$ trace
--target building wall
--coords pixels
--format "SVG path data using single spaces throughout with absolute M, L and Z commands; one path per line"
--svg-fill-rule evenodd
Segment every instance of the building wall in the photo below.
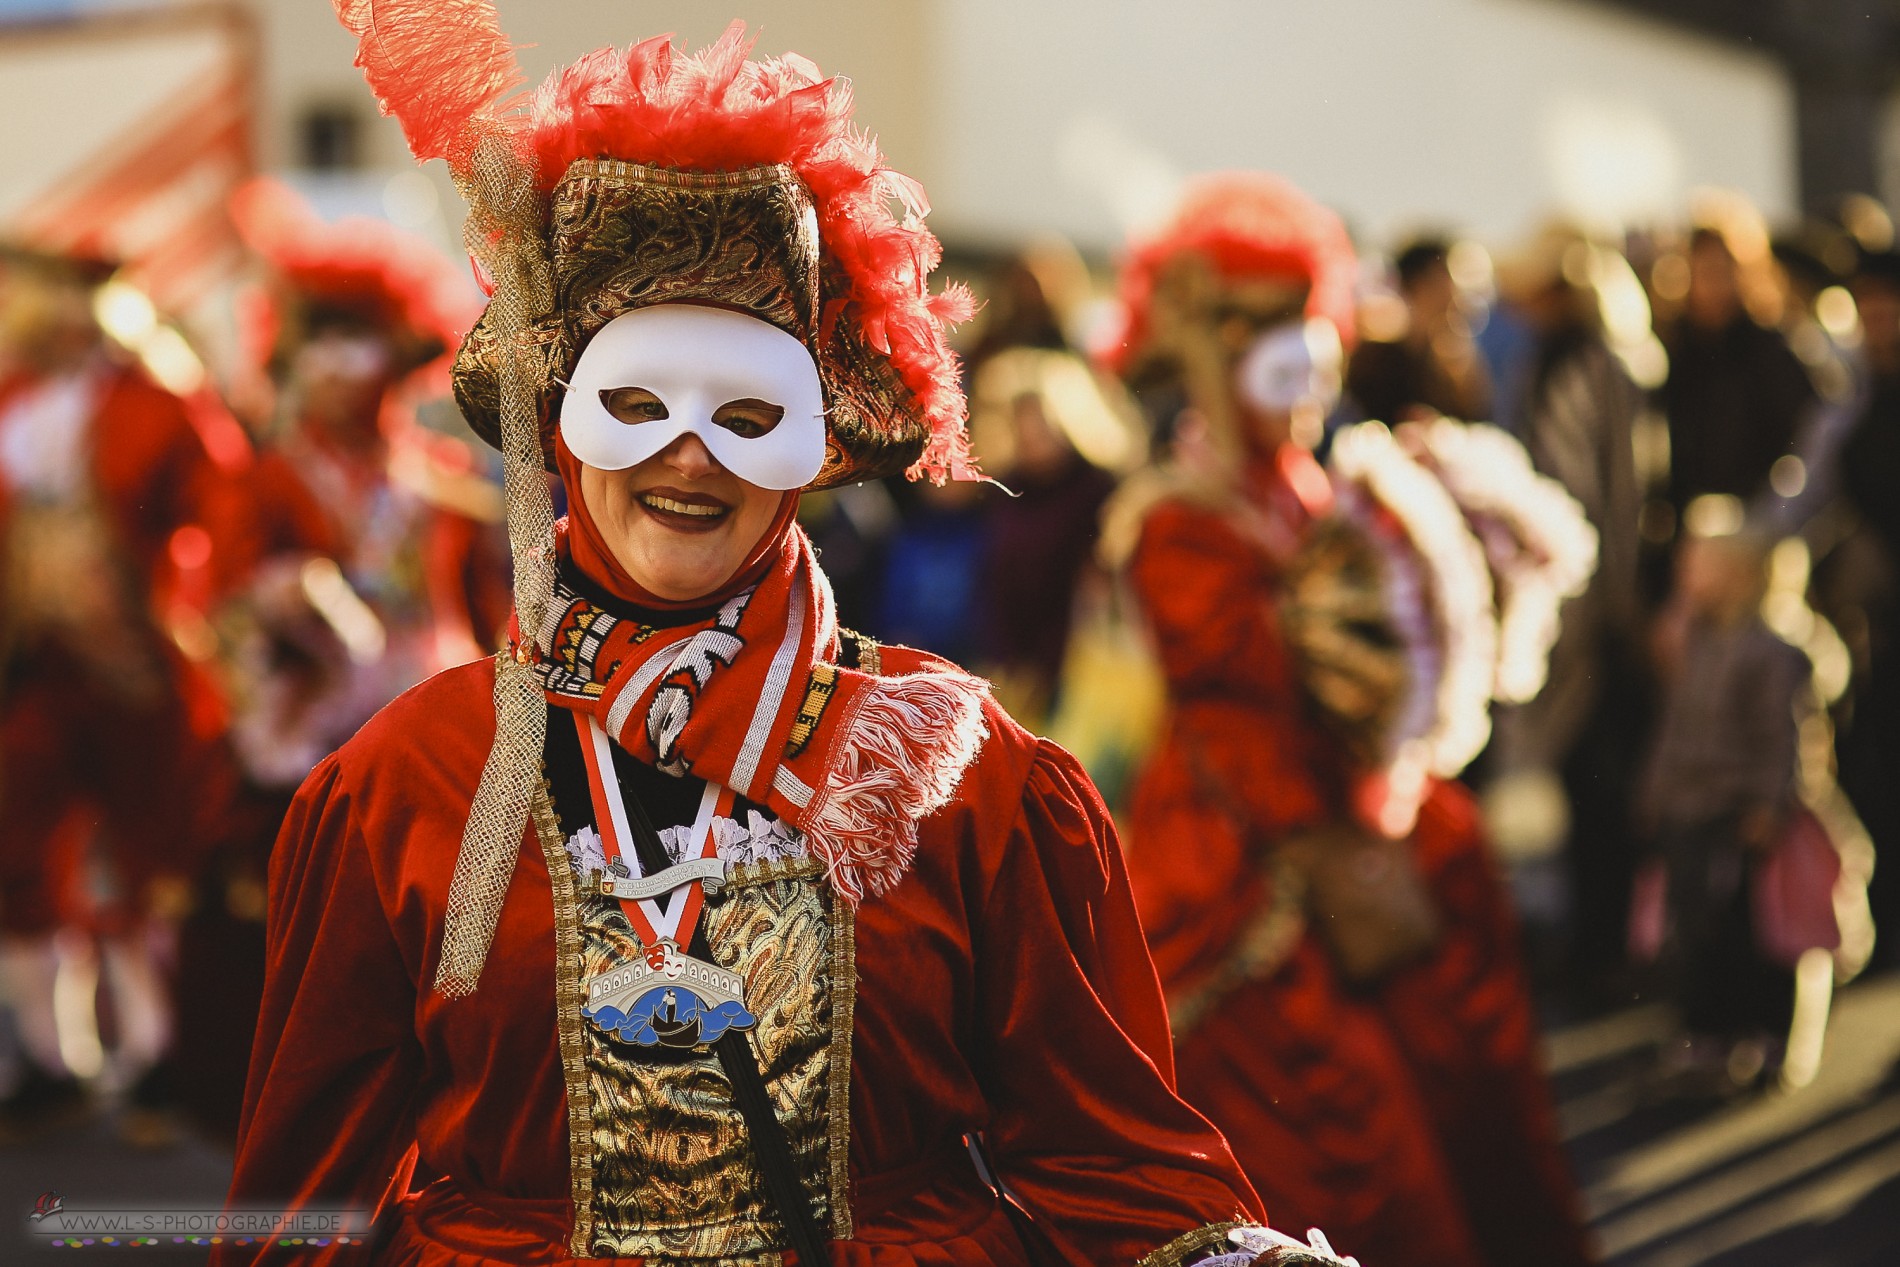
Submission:
M 605 3 L 601 0 L 498 0 L 503 27 L 520 49 L 519 58 L 530 82 L 537 82 L 556 66 L 605 44 L 625 45 L 655 34 L 674 32 L 694 48 L 716 39 L 733 16 L 745 15 L 762 55 L 797 50 L 828 72 L 850 74 L 856 87 L 861 117 L 873 121 L 885 148 L 900 165 L 920 163 L 926 143 L 929 75 L 934 67 L 926 18 L 930 0 L 738 0 L 728 5 L 710 5 L 701 0 L 642 0 L 638 3 Z M 274 138 L 270 158 L 281 165 L 294 150 L 293 116 L 314 102 L 368 101 L 359 73 L 353 69 L 354 40 L 340 27 L 324 0 L 248 0 L 264 25 L 264 69 L 270 88 L 268 133 Z M 393 166 L 406 157 L 398 129 L 387 121 L 376 131 L 375 158 Z
M 1190 5 L 1131 0 L 954 0 L 935 11 L 948 64 L 935 81 L 936 198 L 946 232 L 1005 236 L 1052 225 L 1090 243 L 1107 243 L 1164 202 L 1181 175 L 1231 165 L 1278 169 L 1343 211 L 1358 228 L 1380 238 L 1423 222 L 1471 229 L 1491 238 L 1513 237 L 1550 209 L 1615 219 L 1669 212 L 1694 184 L 1717 183 L 1742 189 L 1774 214 L 1793 208 L 1792 97 L 1771 61 L 1637 18 L 1550 0 L 1206 0 Z
M 862 121 L 878 132 L 895 165 L 923 179 L 935 200 L 938 232 L 954 243 L 988 247 L 1052 229 L 1102 251 L 1163 204 L 1184 174 L 1234 165 L 1276 168 L 1305 185 L 1376 239 L 1424 224 L 1470 229 L 1497 242 L 1515 237 L 1552 208 L 1613 219 L 1665 214 L 1698 182 L 1737 186 L 1777 214 L 1794 206 L 1791 101 L 1785 79 L 1768 60 L 1640 19 L 1558 0 L 1195 0 L 1191 4 L 1122 0 L 756 0 L 712 7 L 701 0 L 499 0 L 502 17 L 531 79 L 591 48 L 673 29 L 696 46 L 716 37 L 731 9 L 748 14 L 764 53 L 794 49 L 854 79 Z M 258 134 L 263 165 L 279 170 L 299 163 L 298 120 L 315 106 L 362 111 L 370 175 L 330 181 L 342 202 L 376 203 L 452 238 L 456 206 L 443 176 L 383 184 L 409 166 L 398 128 L 374 112 L 352 60 L 353 43 L 321 0 L 246 0 L 258 20 L 263 101 Z M 22 130 L 71 152 L 89 106 L 78 91 L 51 107 L 59 127 Z

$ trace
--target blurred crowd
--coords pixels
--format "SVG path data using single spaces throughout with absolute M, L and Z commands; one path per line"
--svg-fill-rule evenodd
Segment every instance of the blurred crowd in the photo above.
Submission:
M 1677 1002 L 1686 1036 L 1664 1077 L 1699 1094 L 1812 1076 L 1820 1038 L 1793 1025 L 1798 1003 L 1892 951 L 1900 888 L 1872 859 L 1900 830 L 1900 626 L 1900 254 L 1885 210 L 1864 198 L 1776 233 L 1736 197 L 1708 194 L 1682 222 L 1613 238 L 1557 222 L 1494 252 L 1447 231 L 1359 258 L 1336 403 L 1287 413 L 1290 442 L 1326 462 L 1336 437 L 1371 419 L 1397 430 L 1454 418 L 1512 440 L 1594 529 L 1594 572 L 1574 579 L 1525 690 L 1499 691 L 1488 742 L 1467 769 L 1552 1000 L 1580 1012 L 1659 995 Z M 13 1056 L 0 1122 L 37 1130 L 102 1094 L 122 1100 L 133 1137 L 158 1141 L 185 1119 L 226 1138 L 233 1130 L 264 951 L 264 878 L 278 821 L 301 778 L 385 702 L 438 669 L 493 652 L 509 632 L 508 563 L 496 466 L 448 401 L 444 364 L 481 302 L 464 269 L 379 222 L 324 223 L 280 185 L 249 185 L 231 209 L 252 257 L 233 296 L 241 353 L 209 372 L 112 262 L 8 247 L 0 260 L 0 944 Z M 1078 752 L 1119 814 L 1160 739 L 1170 684 L 1103 517 L 1137 472 L 1206 460 L 1206 419 L 1180 378 L 1109 373 L 1102 278 L 1068 245 L 1050 240 L 1005 259 L 961 261 L 985 304 L 962 338 L 981 482 L 867 484 L 806 496 L 801 509 L 851 629 L 937 652 L 986 676 L 1018 719 Z
M 1707 190 L 1682 223 L 1612 237 L 1557 220 L 1494 250 L 1447 232 L 1424 233 L 1359 262 L 1355 330 L 1339 403 L 1300 440 L 1324 459 L 1333 434 L 1369 418 L 1400 426 L 1449 416 L 1504 432 L 1581 507 L 1597 537 L 1595 574 L 1566 602 L 1542 687 L 1524 702 L 1494 704 L 1491 741 L 1467 770 L 1526 927 L 1535 970 L 1557 1008 L 1575 1015 L 1658 995 L 1680 1001 L 1688 1034 L 1671 1077 L 1717 1092 L 1773 1078 L 1786 1059 L 1800 953 L 1824 942 L 1833 954 L 1806 958 L 1808 990 L 1891 958 L 1897 884 L 1872 866 L 1876 847 L 1894 835 L 1896 548 L 1890 503 L 1900 371 L 1900 257 L 1886 209 L 1864 197 L 1776 232 L 1739 196 Z M 807 514 L 839 586 L 847 622 L 981 668 L 1019 716 L 1080 752 L 1113 806 L 1125 810 L 1130 778 L 1156 742 L 1165 692 L 1139 611 L 1100 553 L 1102 509 L 1128 472 L 1167 458 L 1192 407 L 1176 384 L 1120 383 L 1099 370 L 1104 308 L 1083 261 L 1060 242 L 1042 242 L 988 268 L 968 353 L 974 442 L 989 484 L 850 489 L 808 500 Z M 1820 933 L 1793 932 L 1766 888 L 1798 888 Z M 1815 1036 L 1791 1076 L 1810 1078 Z

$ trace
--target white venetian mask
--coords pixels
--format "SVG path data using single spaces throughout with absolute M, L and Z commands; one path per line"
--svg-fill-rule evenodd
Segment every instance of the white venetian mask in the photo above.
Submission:
M 659 453 L 688 431 L 698 436 L 721 464 L 745 481 L 774 492 L 804 487 L 816 476 L 826 456 L 823 393 L 815 361 L 801 341 L 763 320 L 729 310 L 686 304 L 663 304 L 636 310 L 609 321 L 583 349 L 560 407 L 560 431 L 575 459 L 601 470 L 625 470 Z
M 1260 334 L 1242 357 L 1237 374 L 1238 391 L 1247 402 L 1269 413 L 1289 413 L 1300 403 L 1311 400 L 1327 413 L 1337 404 L 1341 391 L 1343 352 L 1338 333 L 1330 321 L 1314 318 L 1278 325 Z

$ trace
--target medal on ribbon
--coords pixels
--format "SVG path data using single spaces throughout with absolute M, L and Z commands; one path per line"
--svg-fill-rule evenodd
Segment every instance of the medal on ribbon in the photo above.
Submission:
M 746 1008 L 741 977 L 682 950 L 681 941 L 692 942 L 708 888 L 715 891 L 725 874 L 717 855 L 713 821 L 730 813 L 734 793 L 708 782 L 690 833 L 689 857 L 651 876 L 640 875 L 638 852 L 628 848 L 634 838 L 605 732 L 591 716 L 575 715 L 607 865 L 597 891 L 618 900 L 643 947 L 641 957 L 597 973 L 585 981 L 582 1014 L 597 1027 L 637 1046 L 694 1049 L 714 1043 L 729 1029 L 749 1029 L 757 1019 Z

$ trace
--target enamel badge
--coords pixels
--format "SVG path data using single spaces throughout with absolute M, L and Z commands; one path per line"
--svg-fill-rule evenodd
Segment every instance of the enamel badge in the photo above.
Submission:
M 595 1025 L 637 1046 L 689 1049 L 716 1042 L 729 1029 L 748 1029 L 756 1019 L 745 1007 L 741 977 L 683 952 L 671 941 L 660 941 L 649 947 L 642 958 L 594 976 L 587 983 L 583 1014 Z

